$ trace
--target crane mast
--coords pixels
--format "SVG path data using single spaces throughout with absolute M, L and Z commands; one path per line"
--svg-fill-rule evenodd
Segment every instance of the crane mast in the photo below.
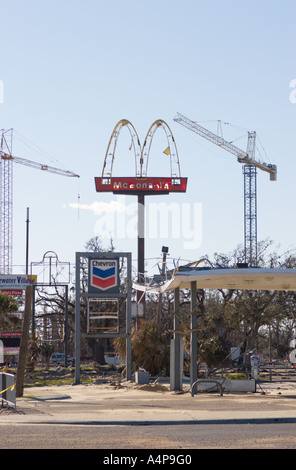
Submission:
M 0 145 L 0 224 L 0 274 L 10 274 L 12 269 L 12 257 L 13 223 L 13 163 L 21 164 L 33 168 L 68 177 L 78 177 L 80 176 L 70 171 L 57 168 L 44 164 L 18 157 L 12 155 L 12 133 L 13 129 L 6 130 L 2 130 Z
M 177 114 L 173 120 L 223 149 L 236 156 L 238 162 L 244 164 L 243 168 L 244 184 L 244 243 L 245 261 L 255 265 L 257 261 L 257 168 L 268 173 L 271 181 L 276 181 L 277 177 L 277 169 L 276 165 L 263 163 L 255 159 L 255 152 L 256 132 L 248 132 L 248 138 L 247 151 L 245 152 L 226 140 L 177 112 Z

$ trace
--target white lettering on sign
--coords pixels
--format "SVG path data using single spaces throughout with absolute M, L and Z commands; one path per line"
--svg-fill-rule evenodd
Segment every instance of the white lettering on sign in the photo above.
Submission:
M 113 186 L 114 189 L 136 189 L 140 190 L 147 189 L 148 187 L 147 182 L 135 182 L 137 183 L 131 182 L 130 183 L 118 181 L 114 181 Z M 149 183 L 149 189 L 164 190 L 169 190 L 170 188 L 170 183 L 162 181 L 160 181 L 153 183 Z
M 92 263 L 93 266 L 108 266 L 112 267 L 116 265 L 116 261 L 105 261 L 105 260 L 103 261 L 93 260 Z

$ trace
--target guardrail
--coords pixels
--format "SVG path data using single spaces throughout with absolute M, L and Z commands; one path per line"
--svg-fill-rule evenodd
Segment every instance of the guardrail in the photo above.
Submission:
M 9 404 L 15 407 L 16 407 L 16 402 L 15 381 L 15 376 L 11 374 L 0 372 L 0 398 L 2 401 L 2 406 L 0 407 L 3 407 L 3 403 L 4 401 Z

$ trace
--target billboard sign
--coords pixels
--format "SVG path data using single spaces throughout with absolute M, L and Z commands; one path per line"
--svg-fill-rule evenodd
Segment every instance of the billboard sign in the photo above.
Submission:
M 119 292 L 119 271 L 118 266 L 119 262 L 118 258 L 111 259 L 107 258 L 93 259 L 89 258 L 89 282 L 88 291 L 91 292 L 115 292 L 113 293 Z
M 36 276 L 32 275 L 31 276 L 27 275 L 19 275 L 7 274 L 9 275 L 0 274 L 0 290 L 15 289 L 25 290 L 27 286 L 36 283 Z

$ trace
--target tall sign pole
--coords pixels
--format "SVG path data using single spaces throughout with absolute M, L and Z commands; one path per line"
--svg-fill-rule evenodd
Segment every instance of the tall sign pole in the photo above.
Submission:
M 139 194 L 138 197 L 138 282 L 143 283 L 145 279 L 145 194 Z M 137 292 L 137 303 L 141 302 L 141 297 L 140 292 Z M 144 307 L 144 297 L 142 299 L 143 301 L 142 303 Z
M 131 380 L 132 376 L 131 365 L 131 329 L 132 325 L 131 314 L 132 270 L 132 258 L 131 253 L 125 252 L 99 253 L 97 252 L 76 252 L 75 307 L 75 384 L 80 384 L 80 378 L 81 336 L 85 339 L 114 338 L 125 338 L 126 342 L 126 380 Z M 124 287 L 121 286 L 119 274 L 120 259 L 126 262 L 126 281 Z M 121 304 L 124 305 L 125 301 L 125 330 L 119 327 L 119 319 Z M 81 315 L 81 311 L 84 307 L 86 315 L 86 328 L 82 329 Z M 82 280 L 80 276 L 82 267 L 87 268 L 87 276 Z M 82 281 L 87 280 L 87 287 L 82 289 Z
M 152 195 L 164 195 L 173 192 L 181 193 L 186 192 L 187 186 L 187 178 L 181 177 L 180 168 L 176 144 L 169 127 L 164 121 L 160 120 L 155 121 L 150 127 L 147 134 L 142 149 L 140 143 L 139 138 L 133 125 L 128 120 L 121 120 L 116 125 L 110 138 L 106 153 L 101 177 L 95 177 L 95 186 L 97 192 L 111 192 L 115 194 L 133 195 L 137 196 L 138 206 L 138 282 L 143 283 L 145 270 L 145 196 Z M 130 149 L 134 148 L 136 166 L 135 171 L 136 176 L 132 177 L 114 177 L 112 174 L 116 148 L 120 131 L 123 127 L 127 127 L 130 133 L 132 140 Z M 165 132 L 167 139 L 168 146 L 163 153 L 170 159 L 171 176 L 166 177 L 148 177 L 147 174 L 149 155 L 151 145 L 154 134 L 158 128 L 162 128 Z M 145 295 L 138 293 L 137 301 L 138 307 L 141 305 L 144 312 L 145 300 Z

